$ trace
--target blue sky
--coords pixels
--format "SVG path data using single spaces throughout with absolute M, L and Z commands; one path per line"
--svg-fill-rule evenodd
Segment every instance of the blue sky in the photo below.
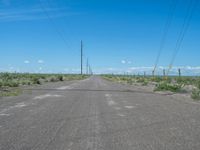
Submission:
M 154 65 L 160 44 L 172 0 L 78 0 L 0 0 L 0 22 L 1 26 L 0 31 L 0 47 L 1 51 L 0 60 L 0 71 L 37 72 L 57 73 L 61 72 L 66 73 L 78 73 L 80 69 L 80 40 L 83 40 L 84 46 L 84 65 L 88 57 L 94 72 L 99 73 L 120 73 L 125 72 L 134 73 L 146 71 L 150 73 Z M 194 12 L 188 29 L 183 41 L 179 52 L 175 60 L 172 71 L 176 71 L 180 66 L 185 74 L 200 74 L 199 59 L 200 54 L 199 47 L 200 25 L 200 3 L 198 3 Z M 159 61 L 157 73 L 168 66 L 171 60 L 175 45 L 185 17 L 190 0 L 178 0 L 173 19 L 167 35 L 165 45 Z

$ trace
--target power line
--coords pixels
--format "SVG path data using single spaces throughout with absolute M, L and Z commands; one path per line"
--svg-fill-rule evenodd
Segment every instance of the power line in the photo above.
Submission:
M 42 3 L 42 2 L 43 1 L 39 0 L 40 6 L 44 13 L 47 17 L 50 23 L 51 23 L 59 37 L 63 40 L 64 44 L 68 47 L 70 45 L 66 44 L 68 43 L 63 34 L 57 27 L 55 23 L 51 17 L 50 16 L 48 12 Z
M 177 3 L 177 0 L 172 0 L 170 7 L 170 10 L 168 15 L 167 20 L 165 24 L 163 35 L 161 39 L 159 48 L 157 57 L 156 58 L 155 65 L 153 70 L 153 74 L 154 74 L 156 69 L 159 62 L 160 57 L 163 50 L 164 46 L 166 42 L 166 38 L 171 24 L 173 18 Z
M 46 0 L 47 3 L 50 8 L 53 8 L 53 6 L 49 0 Z M 60 28 L 60 32 L 65 33 L 65 30 L 62 28 Z M 68 39 L 68 41 L 69 41 L 69 40 Z
M 81 39 L 81 76 L 83 73 L 83 43 Z
M 186 15 L 185 15 L 183 24 L 177 40 L 176 43 L 173 55 L 172 56 L 171 63 L 170 61 L 169 67 L 167 71 L 167 75 L 168 75 L 176 58 L 177 55 L 180 50 L 180 48 L 183 42 L 185 36 L 190 24 L 190 22 L 192 18 L 193 14 L 198 2 L 198 0 L 190 0 L 190 2 L 187 9 Z

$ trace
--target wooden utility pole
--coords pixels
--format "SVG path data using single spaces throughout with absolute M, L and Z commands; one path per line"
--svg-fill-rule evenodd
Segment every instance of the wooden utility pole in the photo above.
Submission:
M 83 43 L 81 39 L 81 76 L 83 73 Z
M 89 74 L 92 75 L 93 74 L 92 71 L 90 64 L 89 66 Z
M 181 69 L 180 68 L 178 69 L 179 77 L 181 77 Z
M 89 62 L 87 57 L 86 68 L 86 73 L 88 76 L 89 70 L 88 72 L 89 68 Z
M 144 79 L 146 76 L 146 72 L 144 70 Z
M 163 77 L 167 76 L 166 75 L 166 72 L 164 68 L 163 70 Z
M 155 71 L 153 69 L 152 74 L 153 79 L 155 75 Z

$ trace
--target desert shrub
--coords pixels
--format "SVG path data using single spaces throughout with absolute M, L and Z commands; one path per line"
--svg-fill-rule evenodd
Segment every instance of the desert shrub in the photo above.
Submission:
M 155 91 L 167 91 L 176 92 L 180 92 L 181 90 L 181 85 L 177 84 L 171 84 L 166 82 L 162 82 L 162 83 L 157 84 L 154 90 Z
M 133 84 L 133 80 L 131 78 L 127 78 L 127 83 L 129 84 Z
M 176 78 L 177 83 L 179 83 L 187 85 L 197 85 L 198 82 L 200 85 L 200 81 L 198 77 L 178 77 L 180 78 Z
M 137 81 L 139 84 L 140 82 L 142 86 L 146 86 L 148 83 L 148 79 L 146 78 L 138 78 Z
M 126 81 L 128 79 L 126 77 L 122 77 L 120 78 L 122 81 Z
M 139 78 L 138 77 L 137 82 L 141 83 L 145 82 L 145 79 L 143 78 Z
M 197 80 L 196 83 L 195 83 L 197 88 L 200 89 L 200 80 Z
M 200 89 L 193 89 L 192 91 L 191 98 L 195 100 L 200 100 Z
M 146 79 L 142 84 L 142 86 L 144 86 L 148 85 L 148 81 Z
M 55 77 L 55 76 L 51 76 L 50 78 L 50 82 L 55 82 L 59 80 Z
M 29 80 L 21 80 L 20 83 L 22 85 L 31 85 L 31 81 Z M 37 83 L 36 82 L 36 84 L 37 84 Z
M 10 87 L 18 87 L 20 85 L 18 84 L 20 83 L 16 82 L 12 81 L 14 82 L 10 82 Z
M 38 84 L 42 84 L 43 82 L 47 82 L 52 81 L 50 82 L 64 81 L 65 79 L 70 80 L 77 80 L 86 78 L 89 76 L 83 75 L 70 75 L 52 74 L 39 74 L 19 73 L 0 73 L 0 88 L 7 87 L 18 87 L 20 85 L 25 85 Z
M 0 90 L 0 97 L 11 96 L 16 96 L 20 94 L 21 92 L 22 94 L 22 90 L 18 89 L 12 89 L 8 90 Z
M 73 80 L 75 78 L 76 79 L 78 77 L 74 77 L 71 75 L 66 75 L 64 79 L 65 80 Z M 82 75 L 78 76 L 81 77 L 81 76 Z
M 3 81 L 2 86 L 5 87 L 18 87 L 19 85 L 19 83 L 14 81 Z
M 64 81 L 64 77 L 61 75 L 59 75 L 58 78 L 59 81 Z
M 156 82 L 161 82 L 163 80 L 162 77 L 153 77 L 152 76 L 151 81 Z
M 41 84 L 41 82 L 39 78 L 38 77 L 34 77 L 32 80 L 33 84 Z
M 11 74 L 7 73 L 1 73 L 0 78 L 5 81 L 12 80 L 13 78 Z
M 193 83 L 195 79 L 194 79 L 190 77 L 191 78 L 187 77 L 177 77 L 179 78 L 175 78 L 176 82 L 180 84 L 183 84 L 188 85 L 193 84 Z

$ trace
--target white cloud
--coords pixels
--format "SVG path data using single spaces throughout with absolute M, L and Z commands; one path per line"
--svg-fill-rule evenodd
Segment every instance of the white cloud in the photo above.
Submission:
M 62 69 L 66 72 L 69 72 L 69 69 L 67 68 Z
M 24 62 L 25 64 L 29 64 L 31 62 L 29 60 L 25 60 Z
M 134 70 L 152 70 L 154 68 L 152 67 L 148 67 L 143 66 L 139 67 L 132 67 L 127 69 Z
M 109 68 L 106 70 L 112 71 L 115 69 L 113 68 L 109 67 L 111 68 Z
M 39 65 L 40 64 L 43 64 L 45 62 L 42 60 L 38 60 Z
M 125 60 L 121 60 L 121 63 L 124 64 L 127 62 Z
M 4 9 L 0 10 L 0 21 L 4 22 L 13 21 L 23 21 L 36 20 L 47 19 L 49 18 L 45 15 L 44 14 L 44 10 L 39 7 L 34 7 L 26 10 L 22 9 L 16 9 L 10 10 Z M 67 12 L 68 10 L 68 8 L 48 8 L 47 6 L 46 10 L 51 17 L 52 18 L 58 18 L 70 16 L 79 15 L 82 13 L 74 12 Z M 1 2 L 5 5 L 10 5 L 10 1 L 8 0 L 4 0 Z
M 166 68 L 163 66 L 159 66 L 158 68 L 163 70 L 164 69 Z
M 121 68 L 109 68 L 111 67 L 105 68 L 99 68 L 94 69 L 94 72 L 98 74 L 113 74 L 111 73 L 118 74 L 122 74 L 126 73 L 133 74 L 143 74 L 144 72 L 148 75 L 152 75 L 152 72 L 154 67 L 152 66 L 133 66 L 135 67 Z M 200 75 L 200 67 L 198 66 L 194 67 L 190 66 L 174 66 L 170 71 L 169 75 L 178 75 L 178 70 L 180 67 L 182 75 Z M 167 70 L 169 67 L 167 66 L 158 66 L 156 70 L 156 75 L 162 75 L 163 73 L 163 69 Z
M 132 64 L 132 61 L 128 60 L 121 60 L 121 63 L 124 64 Z

